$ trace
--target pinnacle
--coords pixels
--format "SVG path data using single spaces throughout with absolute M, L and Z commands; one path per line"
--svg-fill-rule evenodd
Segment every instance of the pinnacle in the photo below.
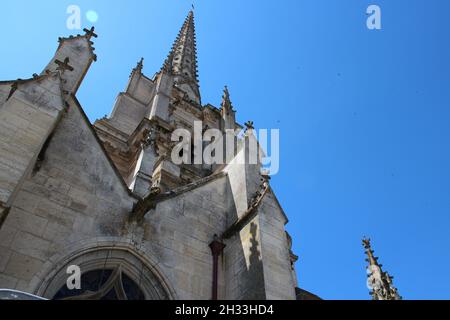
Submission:
M 369 264 L 369 266 L 374 266 L 378 267 L 380 271 L 378 275 L 374 274 L 369 275 L 369 277 L 375 277 L 378 282 L 382 284 L 384 290 L 380 291 L 381 290 L 375 290 L 371 292 L 374 300 L 398 300 L 402 298 L 397 294 L 397 290 L 392 283 L 393 277 L 390 276 L 389 273 L 382 270 L 383 265 L 378 263 L 378 257 L 374 256 L 374 251 L 372 250 L 371 243 L 370 239 L 364 238 L 363 241 L 363 245 L 366 250 L 365 251 L 368 257 L 366 260 Z
M 228 86 L 225 85 L 223 94 L 222 98 L 222 102 L 221 104 L 222 110 L 223 110 L 227 112 L 234 111 L 233 108 L 233 106 L 230 97 Z

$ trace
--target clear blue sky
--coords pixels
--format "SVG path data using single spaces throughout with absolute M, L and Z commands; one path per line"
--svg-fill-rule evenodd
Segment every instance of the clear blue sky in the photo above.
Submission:
M 288 227 L 294 238 L 295 252 L 301 257 L 297 266 L 300 286 L 327 299 L 369 299 L 361 238 L 366 234 L 373 239 L 374 248 L 386 270 L 396 277 L 395 284 L 406 299 L 450 299 L 450 124 L 450 31 L 448 19 L 449 0 L 345 0 L 290 0 L 270 1 L 254 0 L 204 1 L 196 0 L 196 15 L 200 78 L 203 101 L 219 105 L 223 86 L 228 84 L 240 123 L 252 119 L 258 128 L 281 128 L 281 172 L 271 181 L 290 220 Z M 145 73 L 151 76 L 159 69 L 191 5 L 189 0 L 65 1 L 16 1 L 1 1 L 0 18 L 2 45 L 0 53 L 0 79 L 26 78 L 42 70 L 55 52 L 58 37 L 76 33 L 66 29 L 66 9 L 69 4 L 78 4 L 84 12 L 95 10 L 99 16 L 96 26 L 99 36 L 95 41 L 99 61 L 93 65 L 77 96 L 92 121 L 110 112 L 116 95 L 124 89 L 131 69 L 141 56 L 145 57 Z M 369 31 L 366 27 L 366 9 L 369 4 L 378 4 L 382 10 L 382 31 Z M 91 25 L 84 17 L 83 26 Z

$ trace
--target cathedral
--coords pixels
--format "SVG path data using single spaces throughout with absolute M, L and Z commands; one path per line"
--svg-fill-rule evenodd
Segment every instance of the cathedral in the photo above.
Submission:
M 285 229 L 288 219 L 270 185 L 270 178 L 262 169 L 261 160 L 254 163 L 246 161 L 250 146 L 256 139 L 252 122 L 241 125 L 236 122 L 236 113 L 226 87 L 220 107 L 202 103 L 198 79 L 194 13 L 190 11 L 167 58 L 152 78 L 143 74 L 143 59 L 132 69 L 126 89 L 118 95 L 110 115 L 91 124 L 77 98 L 77 92 L 90 68 L 96 60 L 94 42 L 97 37 L 94 28 L 84 30 L 84 34 L 60 39 L 56 52 L 42 72 L 29 78 L 0 82 L 0 288 L 17 290 L 49 299 L 90 300 L 242 300 L 289 300 L 318 298 L 299 288 L 294 267 L 297 257 L 292 251 L 292 240 Z M 193 132 L 195 122 L 201 122 L 204 130 L 241 130 L 232 160 L 223 164 L 203 164 L 175 163 L 172 158 L 174 143 L 171 138 L 173 131 L 180 128 Z M 81 270 L 81 285 L 74 288 L 67 286 L 71 270 Z M 180 150 L 181 156 L 194 150 Z

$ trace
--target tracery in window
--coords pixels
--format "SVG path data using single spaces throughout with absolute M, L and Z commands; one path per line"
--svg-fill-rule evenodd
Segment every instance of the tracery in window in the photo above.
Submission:
M 120 266 L 114 269 L 105 269 L 90 271 L 82 275 L 81 280 L 81 290 L 69 290 L 65 284 L 54 297 L 54 300 L 145 300 L 145 296 L 138 284 L 137 284 L 123 272 Z

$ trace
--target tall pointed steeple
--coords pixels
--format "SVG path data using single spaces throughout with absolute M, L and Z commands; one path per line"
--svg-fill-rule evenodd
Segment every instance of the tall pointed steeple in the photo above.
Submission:
M 365 252 L 368 257 L 366 260 L 369 264 L 368 269 L 368 280 L 367 285 L 372 289 L 371 293 L 373 300 L 401 300 L 402 298 L 398 293 L 397 289 L 393 286 L 393 277 L 386 272 L 382 271 L 382 265 L 378 263 L 378 257 L 375 257 L 371 245 L 371 240 L 364 238 L 363 241 L 363 245 L 366 250 Z
M 175 84 L 176 86 L 187 93 L 190 99 L 201 105 L 201 98 L 200 94 L 198 76 L 197 57 L 196 40 L 194 18 L 194 13 L 191 9 L 181 29 L 163 66 L 163 71 L 170 73 L 174 76 Z

